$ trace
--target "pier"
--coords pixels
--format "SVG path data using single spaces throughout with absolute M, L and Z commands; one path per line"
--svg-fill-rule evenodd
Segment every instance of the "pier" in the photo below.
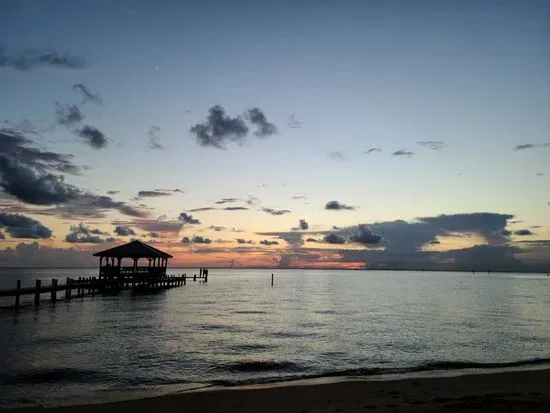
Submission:
M 208 272 L 200 270 L 199 275 L 166 275 L 167 262 L 172 256 L 140 241 L 132 241 L 132 242 L 100 252 L 93 255 L 100 257 L 99 273 L 97 277 L 73 278 L 67 277 L 64 284 L 59 284 L 59 279 L 53 278 L 48 286 L 43 284 L 39 278 L 32 287 L 22 287 L 21 280 L 17 281 L 16 288 L 0 290 L 0 298 L 14 297 L 14 308 L 18 309 L 20 305 L 20 297 L 24 295 L 34 295 L 34 306 L 39 307 L 42 294 L 49 294 L 52 304 L 61 299 L 64 300 L 89 295 L 118 293 L 124 290 L 131 290 L 132 294 L 140 292 L 147 292 L 183 286 L 190 280 L 208 283 Z M 133 261 L 133 266 L 122 266 L 123 260 L 129 258 Z M 148 266 L 138 266 L 138 262 L 142 257 L 148 260 Z M 57 294 L 64 292 L 63 296 Z

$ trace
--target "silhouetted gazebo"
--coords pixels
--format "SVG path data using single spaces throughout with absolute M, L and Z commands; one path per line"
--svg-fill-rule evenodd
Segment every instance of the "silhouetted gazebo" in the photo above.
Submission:
M 120 277 L 141 275 L 148 276 L 165 276 L 168 262 L 168 259 L 173 258 L 173 256 L 149 245 L 137 240 L 127 243 L 92 255 L 100 257 L 99 278 L 116 278 Z M 133 266 L 121 266 L 121 262 L 125 257 L 133 260 Z M 142 258 L 148 259 L 148 266 L 138 266 L 138 261 Z

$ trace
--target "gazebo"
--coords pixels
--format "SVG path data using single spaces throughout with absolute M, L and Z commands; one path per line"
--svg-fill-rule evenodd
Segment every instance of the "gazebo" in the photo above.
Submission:
M 158 277 L 165 276 L 168 262 L 168 259 L 173 258 L 173 256 L 138 240 L 93 254 L 93 256 L 100 257 L 99 268 L 99 279 L 106 278 L 134 277 L 137 275 Z M 125 257 L 133 260 L 133 266 L 121 266 L 122 261 Z M 138 261 L 142 258 L 148 259 L 148 266 L 138 266 Z

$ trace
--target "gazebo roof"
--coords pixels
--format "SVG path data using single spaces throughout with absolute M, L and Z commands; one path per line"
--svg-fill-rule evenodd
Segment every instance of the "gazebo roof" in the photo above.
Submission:
M 173 256 L 157 249 L 138 240 L 102 251 L 93 254 L 93 256 L 104 257 L 127 258 L 173 258 Z

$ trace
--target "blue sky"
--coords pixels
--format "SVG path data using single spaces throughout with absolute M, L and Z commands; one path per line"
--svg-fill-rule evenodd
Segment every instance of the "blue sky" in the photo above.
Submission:
M 204 260 L 221 264 L 238 255 L 244 262 L 265 263 L 302 254 L 314 255 L 321 262 L 325 248 L 332 264 L 346 260 L 334 248 L 369 249 L 372 244 L 349 241 L 359 225 L 459 213 L 464 221 L 445 248 L 473 248 L 482 242 L 498 248 L 519 248 L 519 241 L 547 241 L 550 237 L 549 155 L 550 95 L 549 69 L 550 7 L 546 1 L 397 1 L 261 2 L 239 1 L 134 2 L 8 1 L 3 4 L 0 33 L 7 59 L 0 69 L 0 88 L 9 99 L 0 100 L 1 120 L 17 124 L 26 118 L 40 132 L 32 136 L 34 146 L 57 153 L 74 155 L 73 164 L 88 167 L 80 176 L 65 174 L 65 183 L 100 197 L 116 189 L 113 200 L 149 210 L 148 221 L 181 223 L 181 230 L 152 241 L 177 253 L 181 262 Z M 63 204 L 33 205 L 8 190 L 4 171 L 2 204 L 6 214 L 23 214 L 53 230 L 51 237 L 11 237 L 4 218 L 5 263 L 15 262 L 12 249 L 19 243 L 37 242 L 42 248 L 97 250 L 126 238 L 103 236 L 103 242 L 68 244 L 65 237 L 79 221 L 110 234 L 119 222 L 136 230 L 136 237 L 144 238 L 142 217 L 129 217 L 114 208 L 84 216 L 73 208 L 70 216 L 57 214 L 75 200 Z M 221 105 L 229 117 L 241 116 L 250 108 L 259 108 L 278 133 L 259 139 L 251 132 L 240 144 L 228 141 L 225 149 L 200 145 L 190 128 L 204 122 L 212 106 Z M 467 244 L 458 241 L 474 231 L 472 213 L 513 214 L 498 231 L 530 230 L 532 235 L 508 236 L 498 244 L 473 236 Z M 45 64 L 22 70 L 14 62 L 23 49 L 40 54 L 51 50 L 86 60 L 85 68 L 66 68 Z M 308 221 L 313 239 L 322 240 L 336 226 L 347 229 L 345 246 L 323 242 L 308 251 L 305 234 L 299 244 L 287 242 L 300 218 Z M 180 213 L 214 205 L 221 198 L 238 198 L 245 211 L 193 211 L 202 224 L 189 224 L 178 219 Z M 55 104 L 77 105 L 85 118 L 70 127 L 56 123 Z M 98 129 L 108 139 L 105 147 L 93 149 L 74 132 L 86 124 Z M 257 244 L 243 252 L 230 234 L 209 229 L 210 225 L 238 229 Z M 210 253 L 194 254 L 195 245 L 182 245 L 181 238 L 200 234 L 213 240 Z M 139 191 L 177 188 L 185 192 L 150 198 L 134 199 Z M 101 97 L 103 104 L 84 103 L 74 84 L 81 84 Z M 327 210 L 324 205 L 332 199 L 356 207 L 352 210 Z M 150 149 L 147 133 L 152 126 L 163 149 Z M 280 242 L 266 249 L 257 243 L 264 237 Z M 292 211 L 278 216 L 264 212 L 264 208 Z M 379 247 L 396 244 L 382 235 Z M 288 127 L 291 114 L 300 125 Z M 398 151 L 412 152 L 410 156 L 393 155 Z M 252 206 L 243 201 L 256 198 Z M 517 145 L 532 145 L 516 151 Z

